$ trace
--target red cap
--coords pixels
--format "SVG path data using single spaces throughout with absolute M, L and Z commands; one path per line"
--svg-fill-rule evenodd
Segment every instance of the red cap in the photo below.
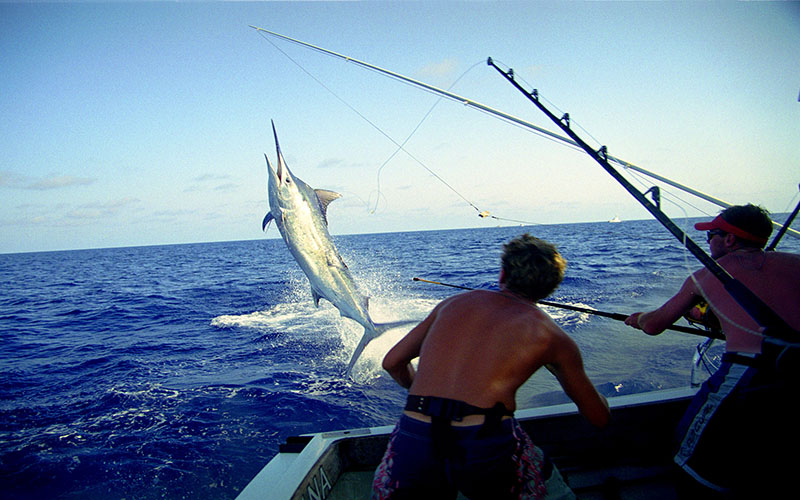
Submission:
M 758 243 L 762 246 L 767 243 L 767 238 L 754 235 L 747 231 L 731 224 L 724 219 L 719 214 L 716 218 L 709 222 L 702 222 L 694 224 L 695 229 L 702 231 L 706 231 L 715 229 L 719 229 L 727 233 L 731 233 L 740 238 Z

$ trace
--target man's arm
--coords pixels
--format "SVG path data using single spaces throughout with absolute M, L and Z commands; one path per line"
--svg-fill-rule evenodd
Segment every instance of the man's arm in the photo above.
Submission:
M 697 291 L 696 286 L 691 276 L 684 282 L 678 293 L 656 310 L 648 312 L 638 312 L 631 315 L 624 321 L 628 325 L 640 329 L 650 335 L 658 335 L 689 311 L 703 298 Z
M 585 372 L 580 352 L 578 347 L 573 340 L 561 330 L 555 337 L 551 347 L 554 361 L 547 367 L 557 378 L 565 392 L 576 404 L 580 412 L 591 423 L 599 427 L 605 426 L 610 418 L 610 412 L 607 401 L 596 389 L 589 379 Z
M 419 324 L 415 327 L 402 339 L 393 347 L 389 351 L 383 359 L 382 366 L 392 377 L 401 386 L 407 389 L 411 387 L 415 376 L 415 371 L 410 362 L 419 356 L 421 347 L 431 325 L 433 324 L 439 305 Z

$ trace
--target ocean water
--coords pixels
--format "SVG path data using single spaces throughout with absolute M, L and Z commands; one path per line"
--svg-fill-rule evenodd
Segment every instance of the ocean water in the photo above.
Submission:
M 399 416 L 405 393 L 380 370 L 381 356 L 408 330 L 396 329 L 370 344 L 355 369 L 353 382 L 341 375 L 363 329 L 324 301 L 316 309 L 304 276 L 279 238 L 258 241 L 0 255 L 0 498 L 93 499 L 232 499 L 274 454 L 287 436 L 320 431 L 390 424 Z M 369 294 L 373 320 L 422 319 L 439 300 L 456 293 L 455 289 L 412 281 L 416 277 L 473 287 L 495 287 L 502 243 L 526 231 L 555 243 L 569 262 L 566 280 L 549 300 L 624 314 L 657 306 L 677 290 L 687 274 L 700 266 L 656 221 L 617 222 L 343 236 L 336 237 L 337 246 L 363 290 Z M 674 332 L 651 337 L 608 318 L 550 308 L 546 309 L 579 344 L 590 379 L 608 396 L 688 385 L 691 359 L 700 337 Z M 520 409 L 564 401 L 555 378 L 542 370 L 518 392 Z M 783 249 L 800 252 L 798 240 L 785 237 Z

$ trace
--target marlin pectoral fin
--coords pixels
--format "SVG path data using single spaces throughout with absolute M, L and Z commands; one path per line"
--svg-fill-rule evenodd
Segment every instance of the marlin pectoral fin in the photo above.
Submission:
M 331 252 L 326 255 L 326 259 L 328 267 L 340 269 L 348 269 L 347 265 L 346 265 L 341 257 L 336 253 Z
M 267 225 L 274 219 L 274 216 L 270 213 L 272 212 L 268 212 L 265 216 L 262 222 L 262 231 L 266 230 Z

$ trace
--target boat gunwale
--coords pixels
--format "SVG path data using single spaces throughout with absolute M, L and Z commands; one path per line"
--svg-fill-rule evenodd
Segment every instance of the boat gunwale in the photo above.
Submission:
M 348 441 L 353 442 L 368 439 L 387 440 L 395 425 L 380 426 L 305 434 L 301 435 L 311 438 L 302 450 L 295 452 L 284 451 L 277 454 L 265 465 L 237 496 L 237 500 L 246 500 L 258 498 L 277 498 L 284 499 L 304 498 L 304 493 L 309 492 L 308 498 L 325 498 L 325 490 L 335 484 L 347 464 L 340 464 L 339 446 Z M 642 406 L 675 402 L 692 398 L 698 389 L 694 387 L 683 387 L 626 395 L 607 398 L 611 411 Z M 577 407 L 574 403 L 564 403 L 542 407 L 522 409 L 515 412 L 516 419 L 522 423 L 539 420 L 562 418 L 579 415 Z M 335 470 L 326 472 L 322 464 L 336 462 Z

